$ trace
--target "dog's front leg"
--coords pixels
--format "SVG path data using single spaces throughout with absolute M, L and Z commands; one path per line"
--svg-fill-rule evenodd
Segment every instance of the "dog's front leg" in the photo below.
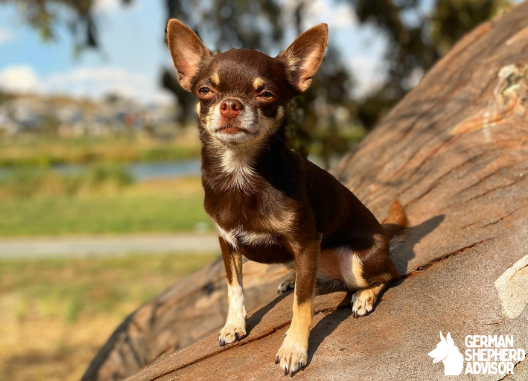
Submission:
M 316 276 L 320 250 L 320 240 L 299 244 L 292 244 L 291 247 L 295 257 L 295 267 L 296 275 L 294 291 L 293 318 L 289 329 L 281 347 L 276 356 L 276 363 L 280 363 L 280 367 L 284 370 L 285 375 L 289 374 L 292 375 L 306 366 L 308 358 L 308 344 L 313 311 L 313 300 Z
M 244 304 L 243 286 L 242 279 L 242 256 L 235 250 L 221 237 L 219 239 L 228 282 L 228 296 L 229 308 L 226 323 L 219 334 L 219 342 L 220 346 L 234 342 L 240 339 L 246 335 L 246 312 Z

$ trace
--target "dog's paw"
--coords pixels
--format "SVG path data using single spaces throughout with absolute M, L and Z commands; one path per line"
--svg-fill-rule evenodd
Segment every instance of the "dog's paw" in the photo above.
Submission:
M 377 298 L 376 294 L 369 289 L 361 289 L 354 293 L 352 297 L 352 315 L 356 318 L 367 315 L 371 312 L 375 303 Z
M 245 326 L 238 326 L 231 324 L 226 324 L 221 330 L 218 337 L 220 347 L 221 346 L 232 343 L 246 336 L 246 331 Z
M 279 285 L 277 289 L 278 294 L 281 294 L 286 292 L 291 289 L 294 289 L 295 283 L 295 272 L 291 272 L 284 281 L 280 284 Z
M 280 365 L 281 369 L 284 371 L 284 375 L 288 375 L 292 376 L 300 370 L 304 370 L 308 360 L 308 349 L 298 344 L 292 342 L 286 337 L 281 347 L 277 353 L 275 363 Z

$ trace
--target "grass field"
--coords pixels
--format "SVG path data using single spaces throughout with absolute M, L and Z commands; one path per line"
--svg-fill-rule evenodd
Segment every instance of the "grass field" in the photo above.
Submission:
M 0 260 L 0 351 L 0 381 L 78 381 L 83 372 L 98 349 L 122 320 L 141 304 L 161 292 L 179 279 L 201 268 L 215 259 L 217 254 L 187 256 L 173 255 L 137 255 L 124 257 L 29 260 Z
M 199 178 L 185 178 L 187 179 L 164 180 L 133 184 L 119 189 L 100 190 L 72 195 L 55 195 L 51 192 L 26 198 L 6 197 L 0 199 L 0 237 L 59 235 L 108 234 L 147 232 L 172 232 L 202 230 L 210 230 L 212 225 L 203 208 L 203 192 Z

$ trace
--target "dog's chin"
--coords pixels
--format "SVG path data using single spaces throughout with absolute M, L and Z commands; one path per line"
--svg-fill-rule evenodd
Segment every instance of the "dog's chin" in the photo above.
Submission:
M 258 130 L 242 128 L 242 127 L 228 125 L 215 129 L 213 133 L 216 139 L 225 144 L 231 146 L 248 143 L 254 141 L 258 138 L 259 132 Z

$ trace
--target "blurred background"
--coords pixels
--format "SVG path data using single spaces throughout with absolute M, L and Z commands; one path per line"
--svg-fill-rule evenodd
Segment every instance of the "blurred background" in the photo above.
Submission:
M 292 148 L 328 169 L 346 152 L 351 150 L 400 99 L 419 82 L 425 72 L 465 34 L 480 23 L 508 10 L 517 1 L 501 0 L 194 0 L 0 0 L 0 380 L 78 380 L 97 350 L 127 314 L 186 275 L 217 259 L 219 252 L 213 228 L 203 209 L 198 138 L 193 98 L 179 87 L 164 37 L 167 18 L 176 17 L 194 29 L 210 49 L 223 51 L 233 47 L 254 48 L 275 56 L 301 32 L 319 22 L 329 23 L 330 37 L 325 60 L 309 91 L 295 101 L 290 112 L 289 132 Z

